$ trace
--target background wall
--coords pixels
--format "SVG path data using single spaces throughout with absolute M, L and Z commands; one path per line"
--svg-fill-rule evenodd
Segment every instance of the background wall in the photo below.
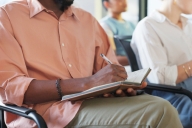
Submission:
M 148 14 L 149 14 L 154 10 L 161 6 L 161 0 L 148 0 Z
M 95 18 L 99 20 L 102 16 L 102 5 L 101 0 L 74 0 L 74 5 L 83 9 L 89 12 L 94 16 L 95 16 Z

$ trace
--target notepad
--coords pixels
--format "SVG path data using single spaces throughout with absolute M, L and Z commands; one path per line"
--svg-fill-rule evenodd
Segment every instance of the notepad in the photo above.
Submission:
M 62 100 L 66 100 L 75 101 L 84 99 L 89 98 L 96 97 L 103 94 L 108 93 L 114 92 L 119 89 L 123 89 L 122 90 L 132 87 L 130 88 L 139 89 L 142 83 L 146 78 L 150 72 L 152 70 L 149 68 L 145 68 L 147 69 L 142 69 L 134 72 L 128 73 L 128 78 L 124 81 L 120 81 L 107 84 L 97 86 L 89 89 L 82 92 L 72 94 L 68 95 L 64 95 L 62 98 Z

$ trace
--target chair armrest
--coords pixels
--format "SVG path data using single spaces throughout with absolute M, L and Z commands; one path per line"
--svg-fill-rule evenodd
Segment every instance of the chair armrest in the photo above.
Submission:
M 38 113 L 37 114 L 35 110 L 26 108 L 24 107 L 20 107 L 13 105 L 6 105 L 0 102 L 0 110 L 3 112 L 1 113 L 2 115 L 4 110 L 5 111 L 21 116 L 32 120 L 35 121 L 36 125 L 37 123 L 38 128 L 47 128 L 46 122 L 44 120 Z
M 145 88 L 148 90 L 155 90 L 169 92 L 174 93 L 183 94 L 187 96 L 192 100 L 192 92 L 191 92 L 188 90 L 184 89 L 181 87 L 169 85 L 158 84 L 148 83 L 148 86 Z

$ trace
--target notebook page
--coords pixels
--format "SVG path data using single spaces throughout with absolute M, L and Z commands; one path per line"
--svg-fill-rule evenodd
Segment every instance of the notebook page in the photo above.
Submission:
M 128 74 L 128 78 L 124 81 L 127 82 L 136 83 L 141 84 L 141 82 L 145 79 L 148 74 L 148 72 L 151 70 L 148 68 L 144 69 L 143 69 L 129 73 Z

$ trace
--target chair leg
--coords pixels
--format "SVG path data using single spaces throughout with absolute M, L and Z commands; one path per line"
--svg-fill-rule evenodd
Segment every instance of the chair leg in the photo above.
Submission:
M 0 110 L 0 128 L 7 128 L 5 124 L 4 117 L 4 111 L 2 110 Z

